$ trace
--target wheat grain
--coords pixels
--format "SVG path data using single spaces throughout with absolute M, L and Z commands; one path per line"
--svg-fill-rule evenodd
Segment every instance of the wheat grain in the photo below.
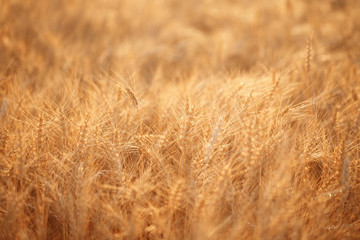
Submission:
M 360 163 L 358 61 L 360 36 L 357 31 L 360 2 L 352 0 L 340 5 L 322 1 L 274 1 L 271 6 L 265 1 L 150 1 L 134 0 L 130 1 L 100 0 L 88 1 L 85 6 L 82 1 L 65 0 L 61 1 L 2 1 L 0 11 L 0 239 L 281 239 L 359 239 Z M 313 28 L 317 34 L 309 33 Z

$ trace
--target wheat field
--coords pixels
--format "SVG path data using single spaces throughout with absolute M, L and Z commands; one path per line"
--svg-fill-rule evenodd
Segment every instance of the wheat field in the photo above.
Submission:
M 0 239 L 293 239 L 360 239 L 360 0 L 252 0 L 181 0 L 94 0 L 90 1 L 72 0 L 1 0 L 0 8 Z

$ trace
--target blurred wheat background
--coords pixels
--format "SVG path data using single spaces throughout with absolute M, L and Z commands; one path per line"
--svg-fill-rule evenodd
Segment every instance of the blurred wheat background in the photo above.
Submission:
M 211 0 L 95 0 L 91 1 L 71 0 L 1 0 L 0 8 L 0 239 L 310 239 L 360 239 L 360 5 L 359 0 L 273 0 L 225 0 L 221 1 Z

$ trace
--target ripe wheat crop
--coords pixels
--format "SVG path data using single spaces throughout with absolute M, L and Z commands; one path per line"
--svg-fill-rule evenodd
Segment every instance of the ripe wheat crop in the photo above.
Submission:
M 181 0 L 95 0 L 91 1 L 71 0 L 3 0 L 0 4 L 0 239 L 278 239 L 360 239 L 360 2 L 356 0 L 256 0 L 252 1 L 238 0 Z

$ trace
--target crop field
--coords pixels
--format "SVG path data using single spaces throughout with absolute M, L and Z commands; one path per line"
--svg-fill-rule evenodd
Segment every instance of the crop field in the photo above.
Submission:
M 279 239 L 360 239 L 360 0 L 354 0 L 106 0 L 0 0 L 0 240 L 21 239 L 125 239 L 192 239 L 196 240 Z

